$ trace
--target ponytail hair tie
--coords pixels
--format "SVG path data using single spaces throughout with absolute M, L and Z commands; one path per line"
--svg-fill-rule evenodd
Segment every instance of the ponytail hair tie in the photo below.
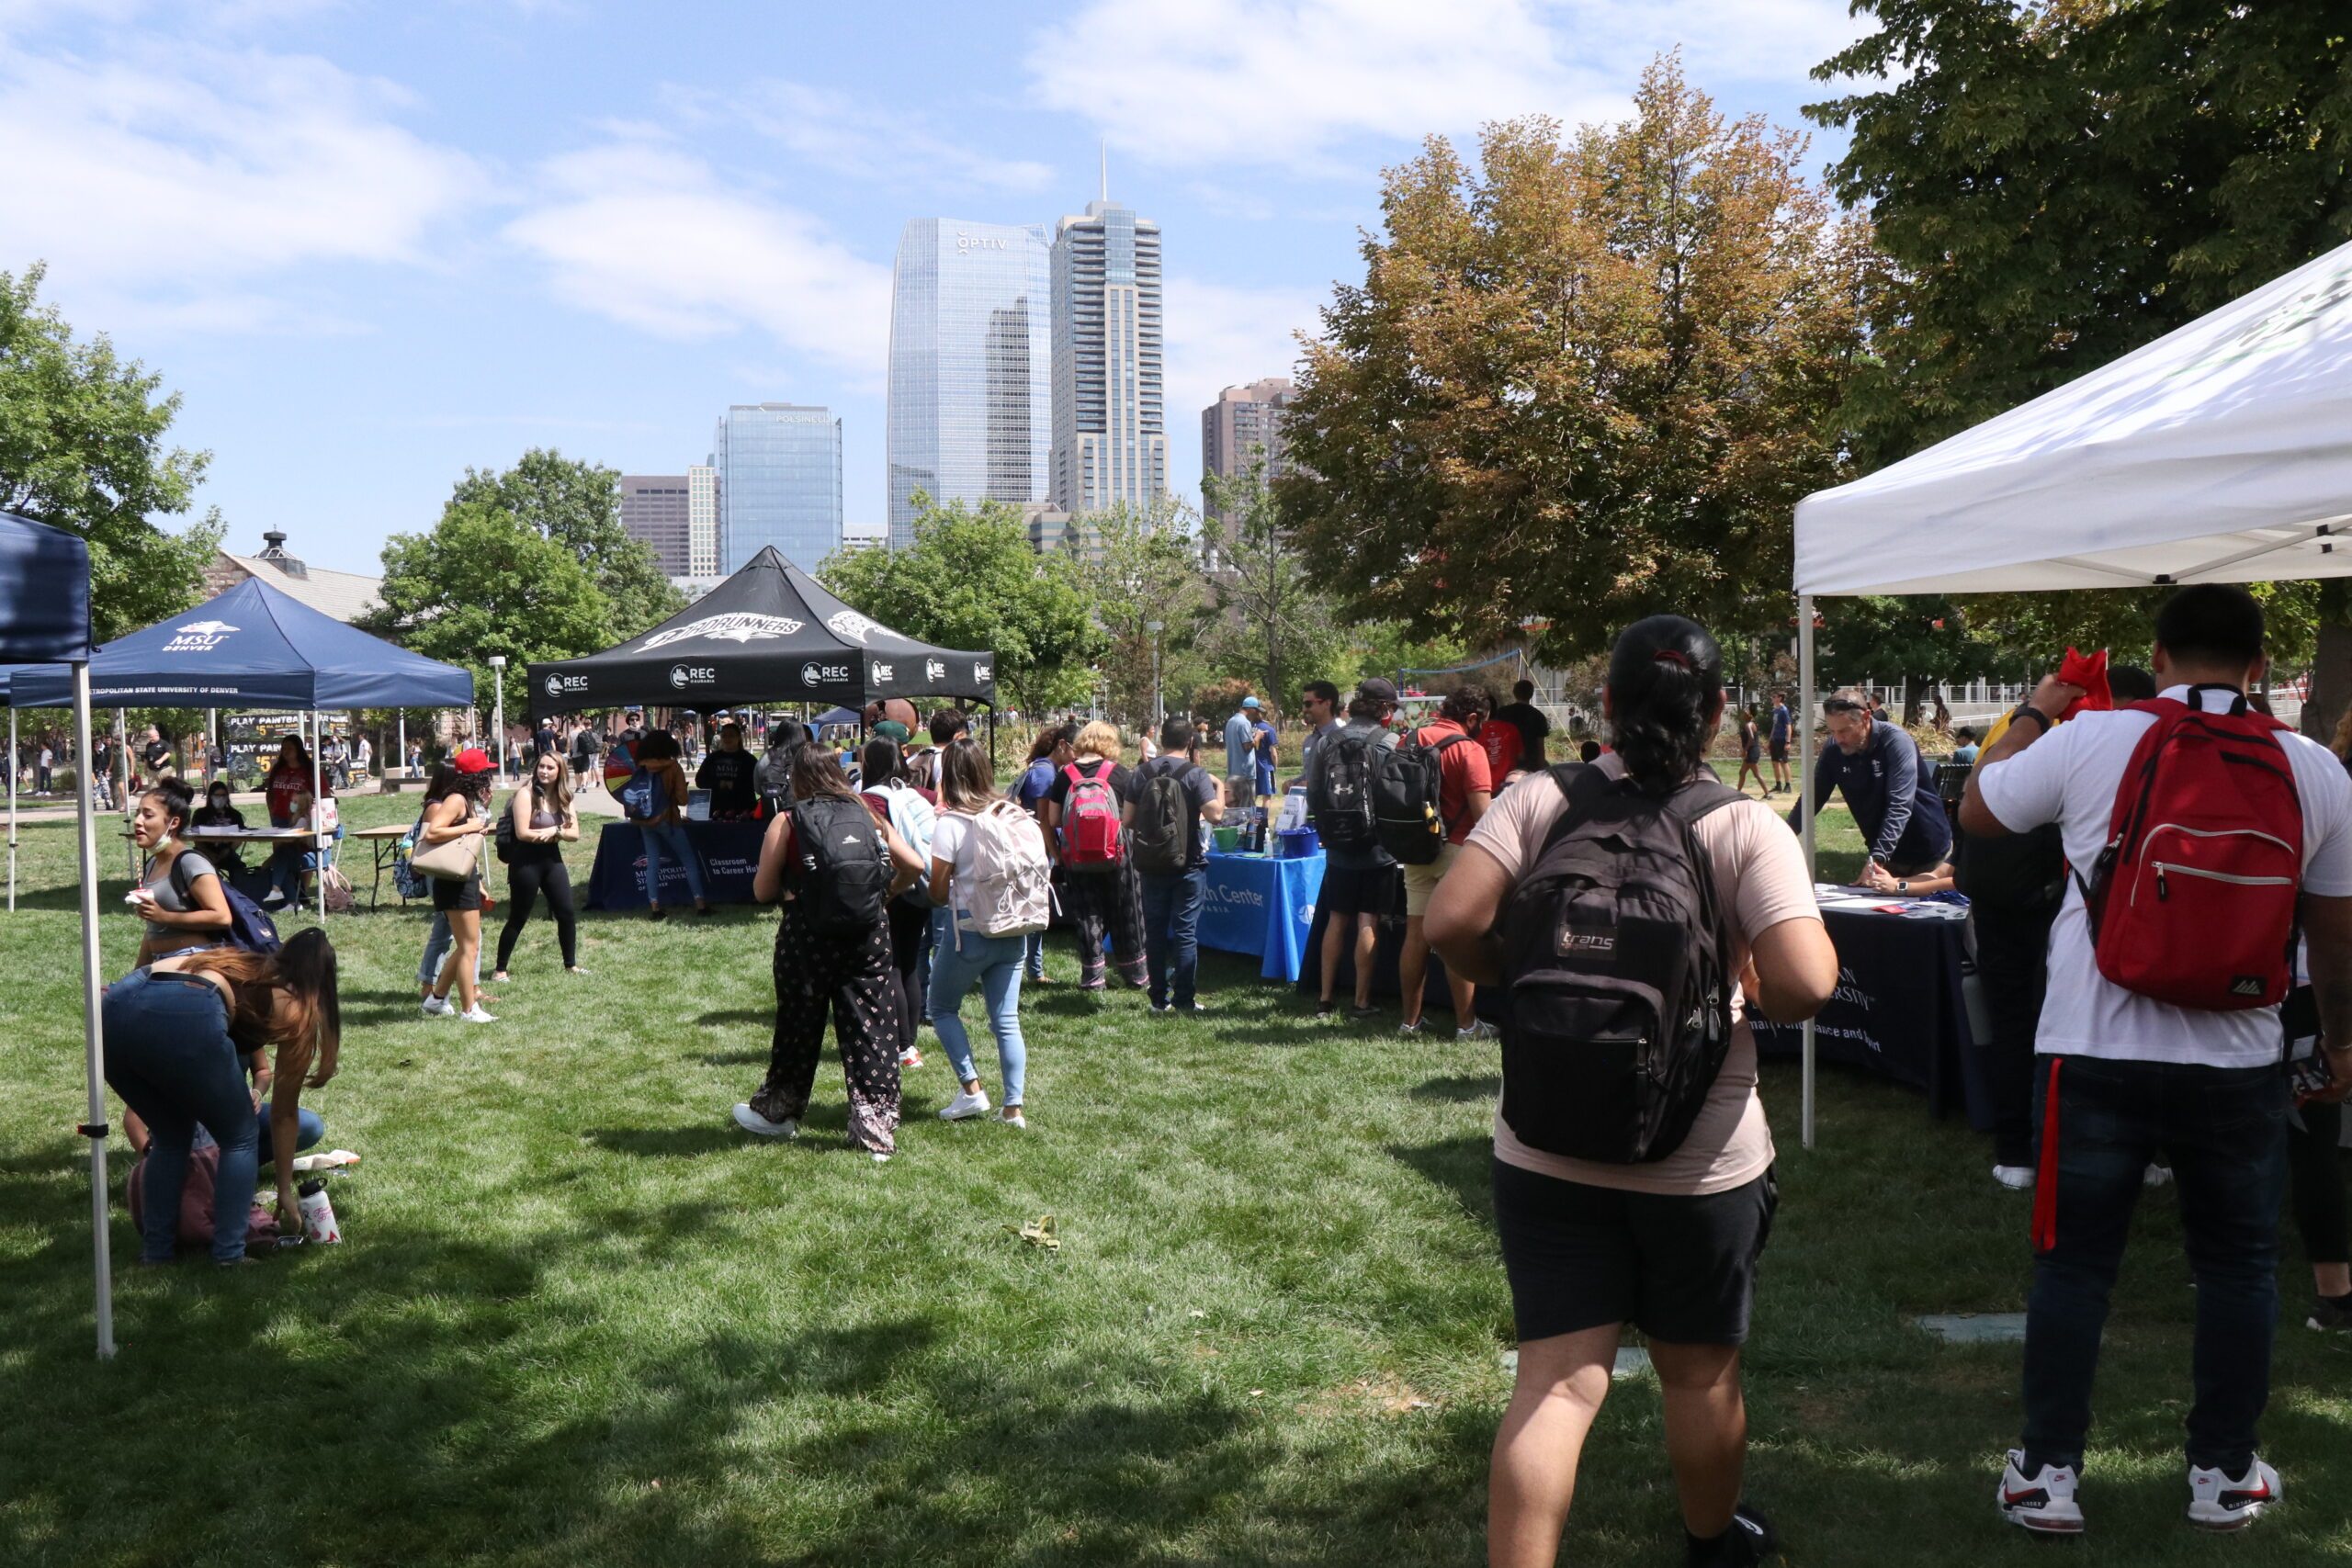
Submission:
M 1679 650 L 1668 649 L 1661 649 L 1652 655 L 1654 662 L 1671 664 L 1687 671 L 1692 669 L 1691 661 L 1687 656 Z

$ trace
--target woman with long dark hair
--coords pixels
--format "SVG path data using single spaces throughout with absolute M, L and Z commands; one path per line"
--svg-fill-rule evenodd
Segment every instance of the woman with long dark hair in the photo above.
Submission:
M 146 924 L 137 956 L 140 964 L 215 944 L 226 939 L 232 920 L 219 873 L 207 855 L 188 845 L 184 838 L 193 797 L 189 787 L 180 779 L 167 777 L 141 795 L 130 827 L 134 842 L 148 854 L 141 883 L 130 897 Z
M 476 852 L 473 871 L 464 878 L 435 878 L 431 884 L 435 911 L 447 919 L 452 941 L 434 986 L 421 1005 L 425 1017 L 458 1016 L 467 1022 L 486 1023 L 496 1020 L 481 1006 L 475 980 L 483 900 L 479 840 L 492 828 L 485 808 L 492 779 L 492 766 L 486 751 L 468 747 L 437 770 L 428 787 L 421 840 L 430 846 L 461 839 L 469 840 Z M 454 1007 L 449 999 L 453 986 L 458 998 Z
M 862 800 L 830 750 L 806 743 L 795 753 L 791 780 L 792 807 L 773 820 L 763 839 L 753 894 L 762 903 L 782 902 L 773 968 L 777 1004 L 770 1067 L 759 1093 L 732 1110 L 737 1125 L 763 1137 L 795 1138 L 808 1100 L 830 1010 L 842 1059 L 848 1095 L 848 1140 L 880 1162 L 892 1156 L 900 1108 L 897 982 L 885 908 L 890 896 L 910 886 L 922 863 L 905 841 Z
M 1614 751 L 1574 774 L 1577 786 L 1645 798 L 1687 823 L 1706 857 L 1727 940 L 1725 1007 L 1732 1025 L 1728 1050 L 1684 1139 L 1663 1157 L 1636 1165 L 1573 1157 L 1532 1146 L 1518 1134 L 1557 1089 L 1511 1081 L 1518 1021 L 1503 1026 L 1504 1089 L 1494 1129 L 1494 1208 L 1512 1296 L 1520 1351 L 1514 1392 L 1495 1442 L 1490 1475 L 1489 1561 L 1500 1568 L 1553 1563 L 1575 1488 L 1581 1449 L 1602 1401 L 1624 1325 L 1640 1327 L 1661 1383 L 1667 1441 L 1687 1534 L 1687 1562 L 1704 1568 L 1760 1562 L 1777 1545 L 1769 1523 L 1742 1499 L 1747 1424 L 1738 1371 L 1758 1264 L 1776 1203 L 1771 1138 L 1757 1092 L 1756 1048 L 1747 1012 L 1792 1023 L 1814 1015 L 1837 985 L 1838 966 L 1796 840 L 1762 802 L 1729 791 L 1704 761 L 1724 710 L 1720 649 L 1704 629 L 1680 616 L 1660 615 L 1628 626 L 1613 649 L 1603 701 Z M 1532 779 L 1506 791 L 1472 834 L 1426 915 L 1429 935 L 1451 971 L 1508 987 L 1506 931 L 1523 931 L 1558 913 L 1557 882 L 1530 881 L 1569 804 L 1564 786 Z M 1624 943 L 1628 981 L 1651 972 Z
M 493 981 L 505 984 L 511 953 L 541 894 L 545 894 L 556 926 L 564 968 L 574 975 L 583 974 L 576 961 L 576 912 L 561 844 L 577 841 L 581 832 L 562 752 L 551 749 L 537 755 L 530 782 L 515 790 L 506 808 L 512 818 L 513 851 L 507 863 L 509 908 L 499 939 Z
M 324 1084 L 335 1073 L 341 1035 L 335 954 L 322 930 L 299 931 L 273 955 L 220 946 L 159 960 L 108 987 L 102 1002 L 107 1081 L 148 1130 L 142 1179 L 142 1263 L 172 1261 L 191 1147 L 199 1124 L 220 1147 L 214 1187 L 212 1257 L 222 1266 L 242 1262 L 265 1129 L 247 1083 L 248 1066 L 270 1083 L 266 1126 L 276 1173 L 278 1216 L 283 1234 L 300 1236 L 302 1224 L 293 1183 L 293 1158 L 300 1138 L 300 1091 Z
M 318 794 L 331 798 L 334 793 L 331 782 L 314 776 L 311 756 L 300 737 L 290 734 L 282 737 L 280 751 L 264 781 L 268 816 L 272 828 L 292 828 L 315 806 Z M 274 906 L 281 899 L 300 905 L 304 873 L 316 855 L 295 841 L 275 846 L 270 862 L 270 887 L 264 902 Z

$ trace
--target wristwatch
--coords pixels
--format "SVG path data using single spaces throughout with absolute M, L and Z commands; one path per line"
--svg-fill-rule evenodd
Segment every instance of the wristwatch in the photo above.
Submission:
M 1899 879 L 1897 885 L 1898 894 L 1909 894 L 1909 883 L 1907 879 Z
M 2011 716 L 2012 724 L 2020 719 L 2030 717 L 2037 721 L 2045 734 L 2052 727 L 2052 723 L 2050 717 L 2029 701 L 2020 704 Z

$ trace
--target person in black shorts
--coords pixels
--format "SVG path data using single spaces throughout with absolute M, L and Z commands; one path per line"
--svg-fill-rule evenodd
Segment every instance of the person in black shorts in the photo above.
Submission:
M 1326 869 L 1317 902 L 1327 914 L 1321 951 L 1319 1018 L 1336 1016 L 1334 994 L 1340 968 L 1352 943 L 1354 967 L 1351 1017 L 1361 1020 L 1374 1013 L 1371 998 L 1379 919 L 1400 913 L 1402 885 L 1397 863 L 1376 844 L 1362 847 L 1326 844 Z M 1328 757 L 1344 746 L 1368 745 L 1389 750 L 1397 742 L 1385 725 L 1396 704 L 1396 687 L 1387 681 L 1374 678 L 1362 683 L 1349 705 L 1346 724 L 1320 739 L 1309 756 L 1304 777 L 1310 803 L 1317 799 L 1317 783 Z
M 492 778 L 492 764 L 486 751 L 470 746 L 462 750 L 437 772 L 428 787 L 420 843 L 434 846 L 454 839 L 465 839 L 477 845 L 473 872 L 463 879 L 435 877 L 432 883 L 432 907 L 446 918 L 453 941 L 431 992 L 423 1000 L 424 1017 L 455 1016 L 474 1023 L 496 1021 L 481 1007 L 474 978 L 475 962 L 479 954 L 483 893 L 478 841 L 492 828 L 485 807 Z

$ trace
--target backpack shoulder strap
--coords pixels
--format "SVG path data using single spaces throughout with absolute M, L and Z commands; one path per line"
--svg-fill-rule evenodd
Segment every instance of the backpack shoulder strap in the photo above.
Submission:
M 1724 784 L 1709 768 L 1706 774 L 1679 788 L 1667 801 L 1666 809 L 1687 825 L 1694 827 L 1701 820 L 1720 809 L 1747 797 L 1742 793 Z
M 1560 790 L 1566 807 L 1547 833 L 1533 859 L 1538 860 L 1590 812 L 1600 801 L 1611 792 L 1614 784 L 1600 767 L 1580 762 L 1561 762 L 1545 769 L 1545 776 Z

